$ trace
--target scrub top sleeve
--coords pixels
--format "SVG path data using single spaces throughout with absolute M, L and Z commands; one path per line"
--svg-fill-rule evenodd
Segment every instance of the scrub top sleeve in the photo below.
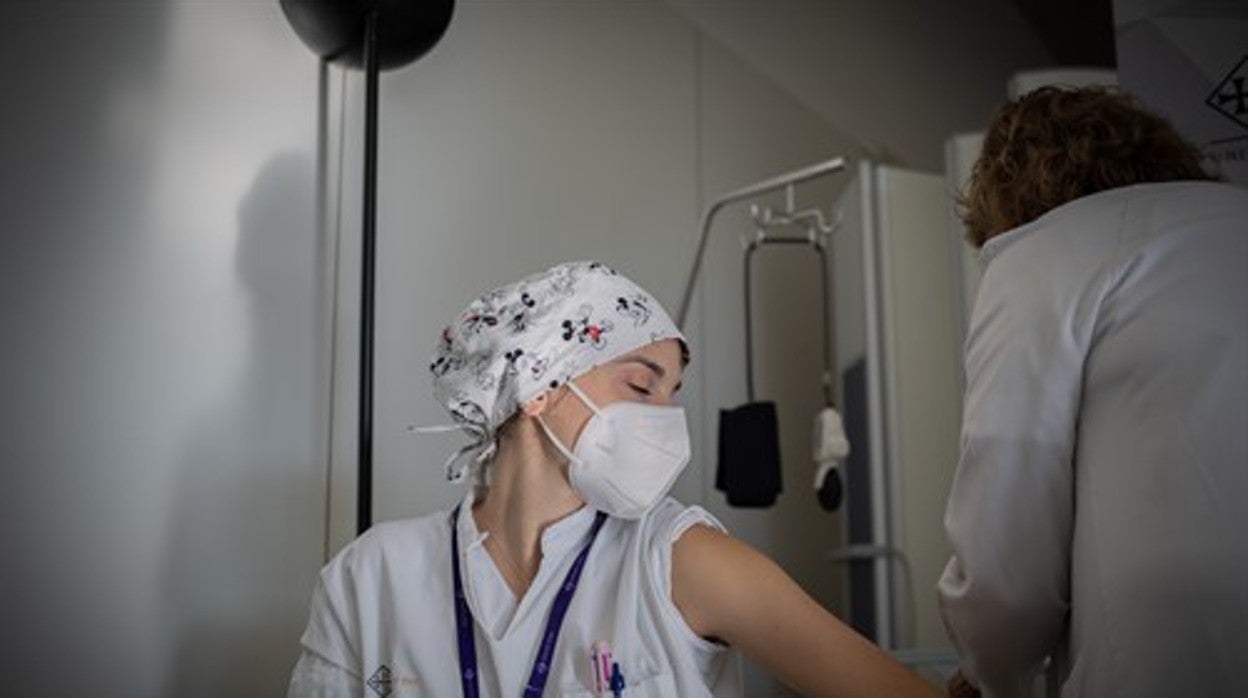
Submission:
M 350 548 L 323 569 L 313 594 L 309 621 L 301 640 L 302 653 L 292 675 L 288 694 L 289 698 L 326 698 L 358 694 L 363 681 L 357 670 L 360 664 L 358 643 L 359 637 L 359 623 L 353 620 L 355 579 L 345 558 L 352 552 Z
M 310 651 L 305 649 L 301 655 L 293 671 L 286 698 L 347 698 L 356 696 L 360 693 L 361 680 L 337 665 L 330 662 Z
M 1063 282 L 1052 270 L 1058 263 L 1015 256 L 998 259 L 985 273 L 974 311 L 966 351 L 967 384 L 961 440 L 961 456 L 945 514 L 945 526 L 954 553 L 938 585 L 942 615 L 968 675 L 992 695 L 1022 695 L 1063 635 L 1069 606 L 1069 564 L 1074 511 L 1072 464 L 1084 361 L 1094 322 L 1089 316 L 1097 304 L 1084 302 L 1093 295 Z
M 711 514 L 701 507 L 695 506 L 686 507 L 669 498 L 654 512 L 652 534 L 649 541 L 650 550 L 648 554 L 652 564 L 652 584 L 661 591 L 663 611 L 691 645 L 700 652 L 715 653 L 722 651 L 722 647 L 699 636 L 687 623 L 672 598 L 672 553 L 675 542 L 692 526 L 701 525 L 726 533 L 725 527 Z

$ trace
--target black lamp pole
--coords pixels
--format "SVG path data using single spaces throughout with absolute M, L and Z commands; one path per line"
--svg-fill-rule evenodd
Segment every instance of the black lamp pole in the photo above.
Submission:
M 366 531 L 372 523 L 374 370 L 378 93 L 380 71 L 404 65 L 417 59 L 433 47 L 447 30 L 455 0 L 279 0 L 285 15 L 299 37 L 325 61 L 364 70 L 366 79 L 363 192 L 361 309 L 357 483 L 357 534 Z
M 362 240 L 362 281 L 359 392 L 357 506 L 357 534 L 369 529 L 372 520 L 373 441 L 372 434 L 373 412 L 375 308 L 376 229 L 378 90 L 379 76 L 377 11 L 369 12 L 365 23 L 364 50 L 366 86 Z

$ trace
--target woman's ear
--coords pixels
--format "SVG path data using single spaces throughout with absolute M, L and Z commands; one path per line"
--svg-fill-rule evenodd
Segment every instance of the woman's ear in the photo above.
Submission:
M 525 416 L 532 417 L 537 417 L 544 413 L 548 406 L 548 392 L 543 392 L 535 397 L 525 402 L 522 406 L 522 411 Z

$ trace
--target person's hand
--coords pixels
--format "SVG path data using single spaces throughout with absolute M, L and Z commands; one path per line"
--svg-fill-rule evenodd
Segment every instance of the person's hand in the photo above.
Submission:
M 946 686 L 950 698 L 979 698 L 981 694 L 979 690 L 965 675 L 960 667 L 949 680 Z

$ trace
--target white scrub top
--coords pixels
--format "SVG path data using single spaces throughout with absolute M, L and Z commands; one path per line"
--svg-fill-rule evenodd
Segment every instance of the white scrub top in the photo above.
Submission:
M 1026 687 L 1047 655 L 1054 655 L 1066 697 L 1248 696 L 1248 190 L 1217 183 L 1176 182 L 1119 188 L 1075 200 L 984 245 L 985 270 L 968 335 L 962 454 L 944 521 L 955 553 L 938 585 L 946 625 L 967 669 L 989 696 L 1031 696 Z
M 423 518 L 379 524 L 344 549 L 323 570 L 313 598 L 310 622 L 302 638 L 303 651 L 292 676 L 288 696 L 301 698 L 461 696 L 451 562 L 451 513 L 445 512 Z M 708 512 L 667 498 L 638 521 L 607 518 L 591 550 L 561 630 L 544 696 L 594 696 L 590 654 L 594 642 L 607 641 L 627 684 L 623 696 L 742 696 L 739 654 L 695 635 L 671 600 L 671 545 L 692 524 L 723 528 Z M 541 537 L 542 560 L 536 578 L 518 603 L 482 544 L 488 534 L 478 531 L 471 513 L 472 495 L 461 504 L 457 525 L 465 596 L 474 620 L 479 683 L 482 696 L 518 696 L 524 690 L 555 595 L 569 568 L 588 539 L 595 512 L 587 506 L 546 528 Z

